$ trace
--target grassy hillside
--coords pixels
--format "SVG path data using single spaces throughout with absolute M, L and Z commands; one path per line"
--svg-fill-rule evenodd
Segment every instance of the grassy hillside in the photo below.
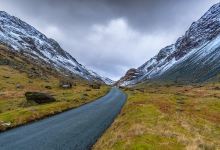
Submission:
M 39 66 L 38 63 L 34 64 L 25 57 L 5 51 L 5 47 L 0 46 L 0 131 L 26 123 L 32 121 L 46 117 L 63 111 L 72 108 L 77 107 L 81 105 L 89 102 L 96 99 L 101 96 L 105 95 L 108 91 L 109 87 L 102 85 L 100 89 L 95 89 L 91 88 L 87 82 L 81 79 L 76 77 L 72 78 L 67 78 L 76 85 L 71 89 L 63 89 L 59 87 L 60 81 L 64 80 L 65 77 L 52 70 L 47 66 Z M 36 103 L 32 102 L 27 102 L 24 94 L 29 91 L 34 92 L 40 92 L 47 93 L 51 95 L 56 98 L 56 102 L 45 104 L 40 105 Z
M 142 150 L 151 149 L 160 150 L 195 149 L 209 150 L 216 149 L 220 149 L 220 83 L 215 84 L 187 86 L 164 85 L 162 86 L 156 85 L 143 85 L 135 90 L 133 89 L 127 89 L 125 90 L 128 95 L 128 100 L 121 113 L 112 125 L 94 147 L 93 150 Z

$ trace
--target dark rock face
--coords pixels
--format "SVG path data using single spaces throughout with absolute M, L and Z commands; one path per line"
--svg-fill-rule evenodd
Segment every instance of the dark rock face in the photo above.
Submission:
M 168 46 L 160 50 L 156 58 L 157 61 L 159 61 L 168 57 L 172 52 L 174 48 L 173 49 L 174 45 L 169 45 L 171 46 Z
M 220 2 L 211 7 L 198 21 L 194 22 L 186 32 L 184 36 L 180 37 L 176 42 L 176 43 L 171 45 L 164 48 L 154 57 L 137 69 L 140 74 L 139 76 L 130 77 L 126 74 L 122 79 L 125 79 L 120 85 L 131 85 L 148 80 L 170 80 L 174 81 L 195 82 L 201 82 L 209 79 L 217 75 L 220 71 Z
M 54 97 L 53 99 L 53 97 L 49 95 L 44 93 L 34 92 L 27 92 L 26 91 L 25 96 L 28 102 L 29 101 L 33 101 L 39 104 L 54 102 L 56 101 Z
M 120 79 L 116 84 L 116 85 L 120 85 L 124 82 L 127 81 L 131 81 L 138 77 L 142 75 L 141 71 L 140 73 L 139 70 L 133 68 L 133 69 L 128 70 L 125 75 L 125 76 Z
M 139 71 L 138 70 L 133 68 L 133 69 L 128 70 L 126 74 L 122 79 L 123 80 L 131 80 L 138 76 L 139 75 Z
M 177 50 L 175 52 L 173 55 L 178 59 L 185 55 L 186 54 L 193 48 L 197 47 L 205 43 L 214 39 L 220 32 L 220 23 L 218 18 L 220 18 L 220 4 L 215 4 L 217 5 L 212 6 L 210 10 L 206 13 L 196 22 L 192 23 L 192 24 L 189 29 L 185 34 L 184 36 L 178 39 L 175 45 Z

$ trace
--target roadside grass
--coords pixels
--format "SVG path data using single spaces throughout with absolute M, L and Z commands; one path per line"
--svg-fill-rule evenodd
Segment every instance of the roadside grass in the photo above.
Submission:
M 52 115 L 56 114 L 69 109 L 74 108 L 92 101 L 104 95 L 109 91 L 109 87 L 104 85 L 99 89 L 93 89 L 84 81 L 75 81 L 76 85 L 71 89 L 61 89 L 59 86 L 59 79 L 55 77 L 50 76 L 45 79 L 39 78 L 32 78 L 34 79 L 29 78 L 27 74 L 18 71 L 8 66 L 1 65 L 0 68 L 0 131 L 6 130 L 6 129 L 17 126 L 46 117 Z M 40 105 L 33 102 L 27 102 L 24 95 L 24 93 L 28 91 L 34 91 L 48 93 L 56 98 L 56 102 L 45 104 Z M 49 89 L 46 87 L 50 87 Z
M 93 148 L 95 150 L 147 150 L 145 149 L 156 150 L 173 150 L 184 149 L 195 150 L 199 149 L 204 150 L 209 150 L 220 149 L 220 83 L 212 83 L 214 84 L 184 86 L 182 85 L 142 85 L 133 89 L 125 89 L 125 91 L 128 95 L 128 99 L 121 113 L 104 135 L 100 138 Z

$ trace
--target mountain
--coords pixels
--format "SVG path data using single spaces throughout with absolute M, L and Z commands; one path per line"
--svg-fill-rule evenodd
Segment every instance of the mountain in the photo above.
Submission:
M 101 76 L 95 72 L 94 72 L 90 70 L 89 69 L 90 74 L 96 77 L 96 78 L 100 79 L 104 82 L 106 83 L 104 84 L 110 85 L 114 85 L 115 83 L 116 82 L 106 77 Z
M 220 73 L 220 3 L 213 5 L 198 21 L 192 23 L 190 27 L 186 32 L 184 36 L 180 37 L 175 44 L 170 45 L 160 50 L 158 54 L 154 57 L 138 68 L 129 70 L 124 77 L 121 78 L 117 83 L 122 86 L 131 85 L 150 80 L 162 81 L 189 82 L 202 82 L 210 79 L 214 77 Z
M 93 72 L 87 69 L 82 65 L 75 60 L 70 54 L 63 50 L 57 42 L 53 39 L 48 38 L 43 34 L 30 25 L 21 20 L 16 17 L 12 16 L 5 12 L 0 11 L 0 44 L 8 47 L 12 51 L 23 55 L 32 58 L 36 62 L 49 65 L 52 68 L 65 75 L 70 76 L 78 76 L 84 79 L 91 81 L 95 81 L 104 82 L 107 84 L 109 84 L 110 79 L 104 78 Z

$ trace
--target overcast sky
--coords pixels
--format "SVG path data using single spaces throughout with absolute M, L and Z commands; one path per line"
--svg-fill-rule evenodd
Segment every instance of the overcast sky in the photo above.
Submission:
M 63 49 L 67 51 L 75 57 L 80 63 L 102 75 L 109 77 L 115 80 L 120 78 L 128 69 L 138 67 L 152 57 L 157 54 L 160 49 L 175 42 L 178 37 L 182 36 L 189 27 L 193 21 L 198 20 L 211 6 L 220 0 L 0 0 L 0 9 L 20 18 L 36 28 L 49 37 L 53 38 L 58 41 Z

